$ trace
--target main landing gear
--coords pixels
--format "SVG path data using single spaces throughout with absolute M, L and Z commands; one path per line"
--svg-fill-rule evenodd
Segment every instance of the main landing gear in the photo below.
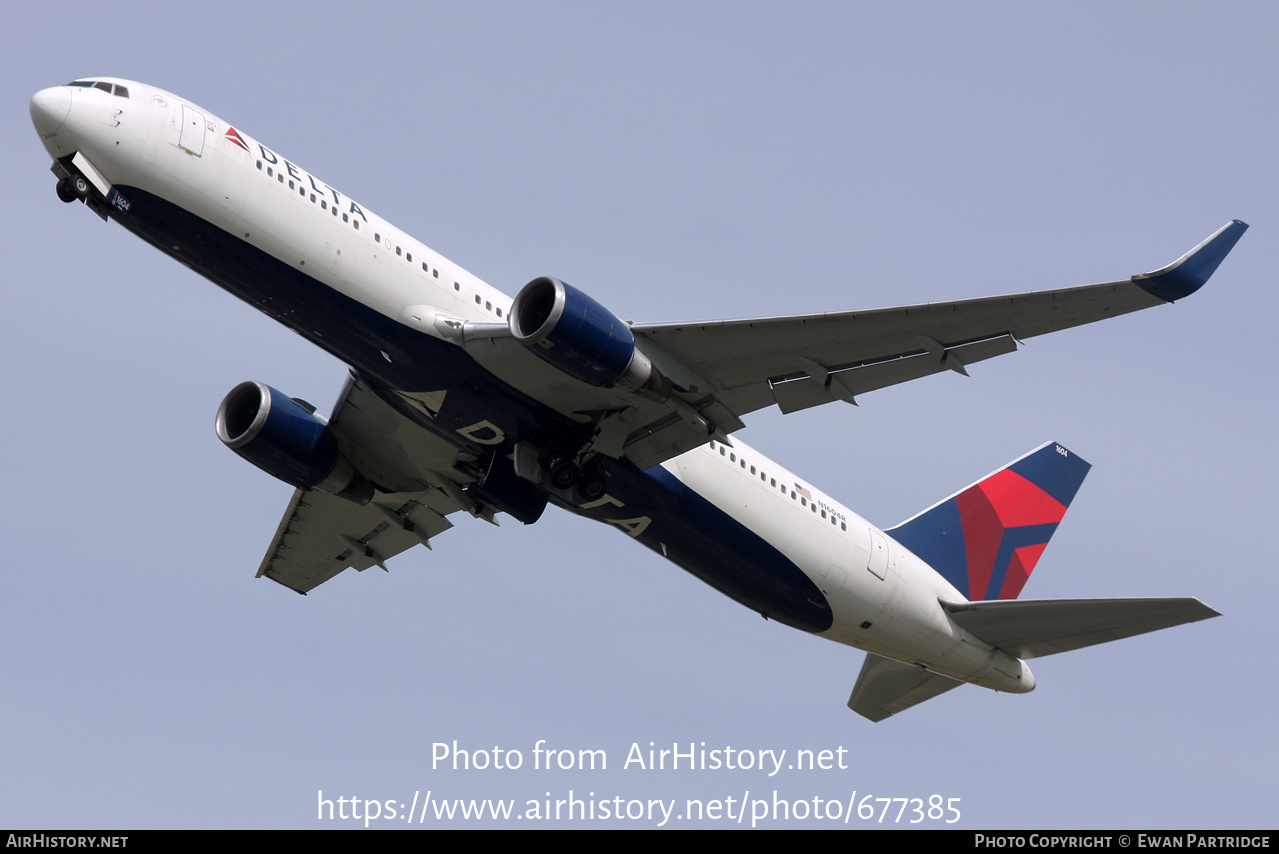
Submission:
M 553 447 L 544 451 L 539 456 L 539 463 L 550 485 L 559 490 L 569 490 L 575 487 L 577 492 L 587 503 L 595 501 L 603 497 L 607 489 L 607 477 L 602 467 L 596 462 L 592 461 L 579 465 L 573 456 Z

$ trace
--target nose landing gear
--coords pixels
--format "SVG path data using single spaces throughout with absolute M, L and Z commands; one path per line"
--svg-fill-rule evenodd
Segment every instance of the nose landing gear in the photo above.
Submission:
M 90 192 L 90 183 L 83 175 L 71 175 L 59 179 L 55 188 L 58 198 L 65 203 L 86 199 Z

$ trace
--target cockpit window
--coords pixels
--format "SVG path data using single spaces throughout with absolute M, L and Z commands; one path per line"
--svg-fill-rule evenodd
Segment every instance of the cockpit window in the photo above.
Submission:
M 118 97 L 129 98 L 129 93 L 127 87 L 120 85 L 102 81 L 82 80 L 77 80 L 64 85 L 71 87 L 94 88 L 113 94 Z

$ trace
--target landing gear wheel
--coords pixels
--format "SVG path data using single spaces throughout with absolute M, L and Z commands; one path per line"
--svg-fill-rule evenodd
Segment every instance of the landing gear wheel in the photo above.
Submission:
M 58 197 L 63 203 L 70 203 L 75 201 L 79 198 L 71 184 L 70 180 L 66 178 L 62 178 L 57 181 L 55 189 Z
M 570 459 L 559 458 L 548 471 L 548 475 L 551 485 L 559 489 L 569 490 L 578 480 L 581 473 L 579 469 Z
M 555 488 L 565 490 L 572 488 L 581 475 L 581 470 L 573 461 L 572 457 L 555 448 L 550 448 L 543 451 L 539 456 L 539 464 L 550 484 Z
M 578 484 L 578 491 L 587 503 L 596 501 L 604 497 L 607 489 L 607 479 L 603 472 L 598 470 L 583 471 Z
M 79 175 L 74 175 L 69 178 L 69 186 L 76 198 L 83 199 L 87 198 L 90 192 L 90 183 L 86 177 Z

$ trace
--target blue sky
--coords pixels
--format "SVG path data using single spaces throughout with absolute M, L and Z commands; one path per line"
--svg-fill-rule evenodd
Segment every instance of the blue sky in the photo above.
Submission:
M 1 772 L 0 827 L 325 827 L 363 823 L 317 820 L 317 796 L 403 802 L 430 791 L 437 798 L 610 799 L 959 797 L 963 827 L 1273 827 L 1276 579 L 1269 534 L 1275 505 L 1276 158 L 1279 11 L 1263 3 L 881 4 L 317 4 L 297 13 L 233 2 L 186 8 L 167 3 L 65 4 L 56 20 L 37 3 L 10 10 L 2 58 L 10 214 L 3 235 L 7 429 L 0 725 L 10 736 Z M 237 382 L 255 378 L 328 408 L 342 386 L 344 366 L 113 225 L 59 202 L 26 106 L 36 89 L 93 74 L 139 79 L 175 92 L 243 129 L 509 294 L 537 275 L 561 276 L 627 319 L 679 320 L 857 309 L 1108 281 L 1163 266 L 1233 217 L 1253 226 L 1205 290 L 1177 305 L 1029 342 L 1019 354 L 864 397 L 860 406 L 752 415 L 742 439 L 885 527 L 1050 439 L 1095 465 L 1025 592 L 1026 597 L 1197 596 L 1225 615 L 1211 621 L 1036 662 L 1037 691 L 1017 697 L 966 687 L 875 726 L 844 708 L 863 655 L 765 621 L 611 530 L 556 512 L 531 527 L 467 522 L 380 572 L 346 573 L 304 599 L 252 577 L 291 491 L 224 451 L 211 429 L 218 401 Z M 623 770 L 629 748 L 650 744 L 755 750 L 844 749 L 848 768 L 800 772 Z M 522 751 L 519 771 L 432 769 L 434 743 Z M 558 748 L 605 750 L 608 771 L 533 771 L 532 750 L 540 739 Z M 650 826 L 646 819 L 563 825 Z

